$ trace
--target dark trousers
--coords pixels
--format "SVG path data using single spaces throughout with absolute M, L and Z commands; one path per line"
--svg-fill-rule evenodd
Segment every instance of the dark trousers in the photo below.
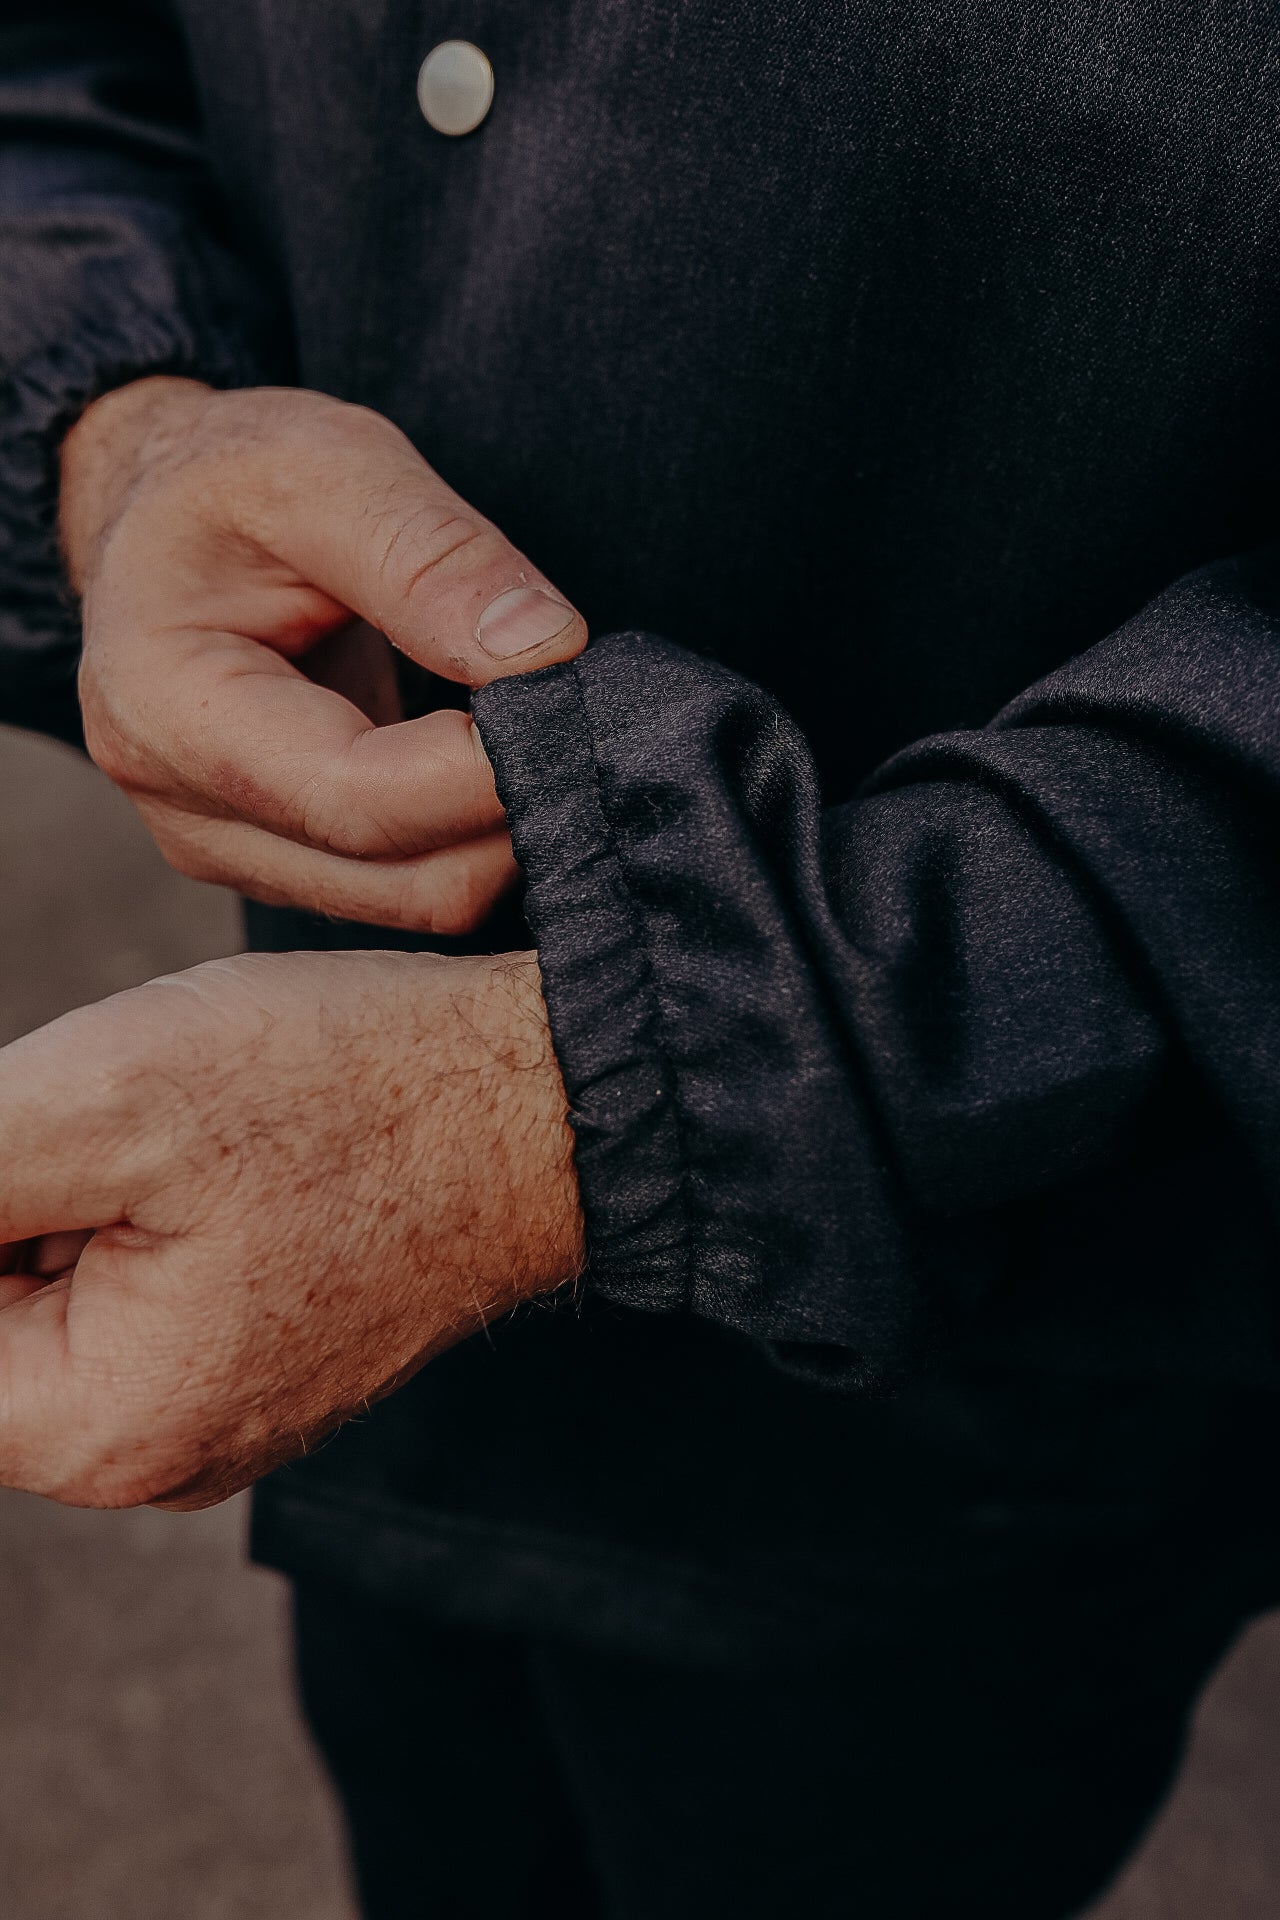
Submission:
M 1088 1904 L 1123 1861 L 1161 1800 L 1179 1759 L 1189 1709 L 1240 1617 L 1158 1566 L 1127 1568 L 1071 1592 L 1047 1583 L 1013 1596 L 977 1589 L 887 1608 L 871 1634 L 854 1625 L 848 1654 L 696 1667 L 621 1656 L 580 1645 L 471 1632 L 370 1603 L 338 1588 L 305 1583 L 296 1592 L 297 1655 L 304 1708 L 345 1803 L 359 1883 L 368 1920 L 524 1920 L 602 1916 L 618 1920 L 1059 1920 Z

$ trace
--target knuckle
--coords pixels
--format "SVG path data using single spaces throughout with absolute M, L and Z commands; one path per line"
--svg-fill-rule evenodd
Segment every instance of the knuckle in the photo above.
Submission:
M 464 864 L 443 877 L 430 878 L 417 903 L 417 923 L 425 931 L 438 935 L 455 936 L 471 933 L 482 924 L 493 906 L 494 889 L 474 867 Z
M 371 811 L 367 813 L 355 813 L 346 821 L 334 824 L 323 843 L 327 850 L 339 856 L 360 861 L 375 861 L 380 859 L 413 857 L 417 849 L 411 836 L 397 830 L 389 823 L 380 822 Z
M 344 819 L 329 819 L 324 816 L 308 813 L 302 825 L 303 836 L 308 845 L 338 858 L 357 860 L 371 859 L 397 849 L 388 847 L 385 837 L 372 822 L 355 816 Z
M 470 713 L 455 709 L 442 709 L 432 717 L 437 729 L 441 757 L 459 772 L 473 780 L 479 775 L 480 789 L 486 796 L 496 798 L 493 770 L 478 729 Z
M 136 1380 L 124 1381 L 115 1366 L 107 1366 L 81 1375 L 86 1407 L 77 1428 L 63 1440 L 61 1465 L 48 1476 L 47 1492 L 64 1504 L 104 1511 L 148 1505 L 189 1471 L 189 1442 L 174 1424 L 172 1407 L 152 1389 Z
M 51 1496 L 66 1505 L 101 1510 L 115 1510 L 144 1505 L 160 1490 L 159 1477 L 142 1463 L 125 1459 L 106 1442 L 88 1448 L 74 1463 L 69 1463 L 53 1478 L 48 1490 Z
M 378 580 L 384 591 L 401 604 L 409 603 L 421 587 L 438 578 L 444 570 L 465 561 L 493 539 L 492 530 L 481 521 L 463 513 L 443 513 L 436 503 L 426 502 L 408 509 L 393 510 L 379 532 L 375 564 Z
M 150 830 L 154 841 L 165 862 L 173 871 L 186 878 L 207 883 L 218 883 L 223 877 L 222 865 L 207 850 L 184 837 L 180 831 L 151 823 Z
M 324 414 L 337 432 L 366 439 L 384 441 L 407 453 L 412 451 L 411 441 L 385 415 L 365 404 L 328 395 L 316 395 Z
M 355 822 L 343 819 L 341 809 L 334 807 L 329 796 L 316 779 L 309 779 L 292 797 L 284 811 L 285 831 L 294 833 L 302 843 L 328 852 L 339 853 L 359 851 L 353 844 L 344 844 L 354 832 Z
M 311 847 L 338 857 L 356 860 L 373 859 L 410 851 L 378 820 L 374 794 L 358 770 L 344 766 L 340 780 L 333 791 L 324 790 L 314 782 L 294 804 L 293 818 L 301 840 Z
M 81 707 L 86 748 L 92 761 L 114 785 L 126 789 L 136 778 L 137 762 L 135 753 L 99 698 L 86 698 L 82 682 Z
M 145 1505 L 151 1495 L 151 1481 L 136 1474 L 125 1474 L 111 1462 L 83 1472 L 77 1484 L 77 1492 L 73 1504 L 105 1511 L 125 1509 Z

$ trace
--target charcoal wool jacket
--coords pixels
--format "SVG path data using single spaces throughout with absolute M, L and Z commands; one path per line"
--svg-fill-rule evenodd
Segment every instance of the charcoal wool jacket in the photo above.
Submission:
M 269 1560 L 470 1618 L 723 1646 L 801 1618 L 815 1635 L 888 1576 L 1142 1528 L 1226 1523 L 1225 1467 L 1274 1455 L 1280 1121 L 1280 291 L 1280 19 L 1255 0 L 349 0 L 48 0 L 7 6 L 0 28 L 0 679 L 5 719 L 73 736 L 76 630 L 52 531 L 57 439 L 91 397 L 134 376 L 175 371 L 227 386 L 291 380 L 383 411 L 581 607 L 596 638 L 580 660 L 489 688 L 473 704 L 509 816 L 576 1137 L 591 1267 L 577 1303 L 529 1311 L 456 1353 L 262 1493 L 257 1548 Z M 461 138 L 436 132 L 418 103 L 420 63 L 450 37 L 483 48 L 496 82 L 488 115 Z M 260 945 L 367 943 L 368 934 L 255 910 Z M 510 909 L 480 945 L 527 940 Z

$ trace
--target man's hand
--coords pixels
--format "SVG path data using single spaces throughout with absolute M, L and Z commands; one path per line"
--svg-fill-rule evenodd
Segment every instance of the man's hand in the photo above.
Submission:
M 86 1505 L 205 1506 L 301 1451 L 440 1351 L 524 1297 L 545 1293 L 578 1275 L 583 1255 L 570 1132 L 532 956 L 463 961 L 394 954 L 295 955 L 216 961 L 69 1015 L 0 1052 L 0 1482 Z
M 490 767 L 469 716 L 447 709 L 401 724 L 389 643 L 435 673 L 470 686 L 574 656 L 586 641 L 582 620 L 502 534 L 442 483 L 398 430 L 377 414 L 315 394 L 282 388 L 219 394 L 193 381 L 153 377 L 122 388 L 92 405 L 64 442 L 60 526 L 72 581 L 83 596 L 85 639 L 80 698 L 92 757 L 134 800 L 167 860 L 182 872 L 276 902 L 390 926 L 456 934 L 479 923 L 516 873 Z

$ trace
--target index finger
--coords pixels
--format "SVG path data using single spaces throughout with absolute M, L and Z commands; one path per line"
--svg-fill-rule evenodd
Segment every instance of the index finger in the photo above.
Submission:
M 242 821 L 323 851 L 371 859 L 405 859 L 490 834 L 502 826 L 504 817 L 488 759 L 469 715 L 449 709 L 379 727 L 342 695 L 311 680 L 281 655 L 242 634 L 184 629 L 159 636 L 124 632 L 111 643 L 111 686 L 96 686 L 88 663 L 83 696 L 86 734 L 93 757 L 125 789 L 171 800 L 180 795 L 193 813 Z

